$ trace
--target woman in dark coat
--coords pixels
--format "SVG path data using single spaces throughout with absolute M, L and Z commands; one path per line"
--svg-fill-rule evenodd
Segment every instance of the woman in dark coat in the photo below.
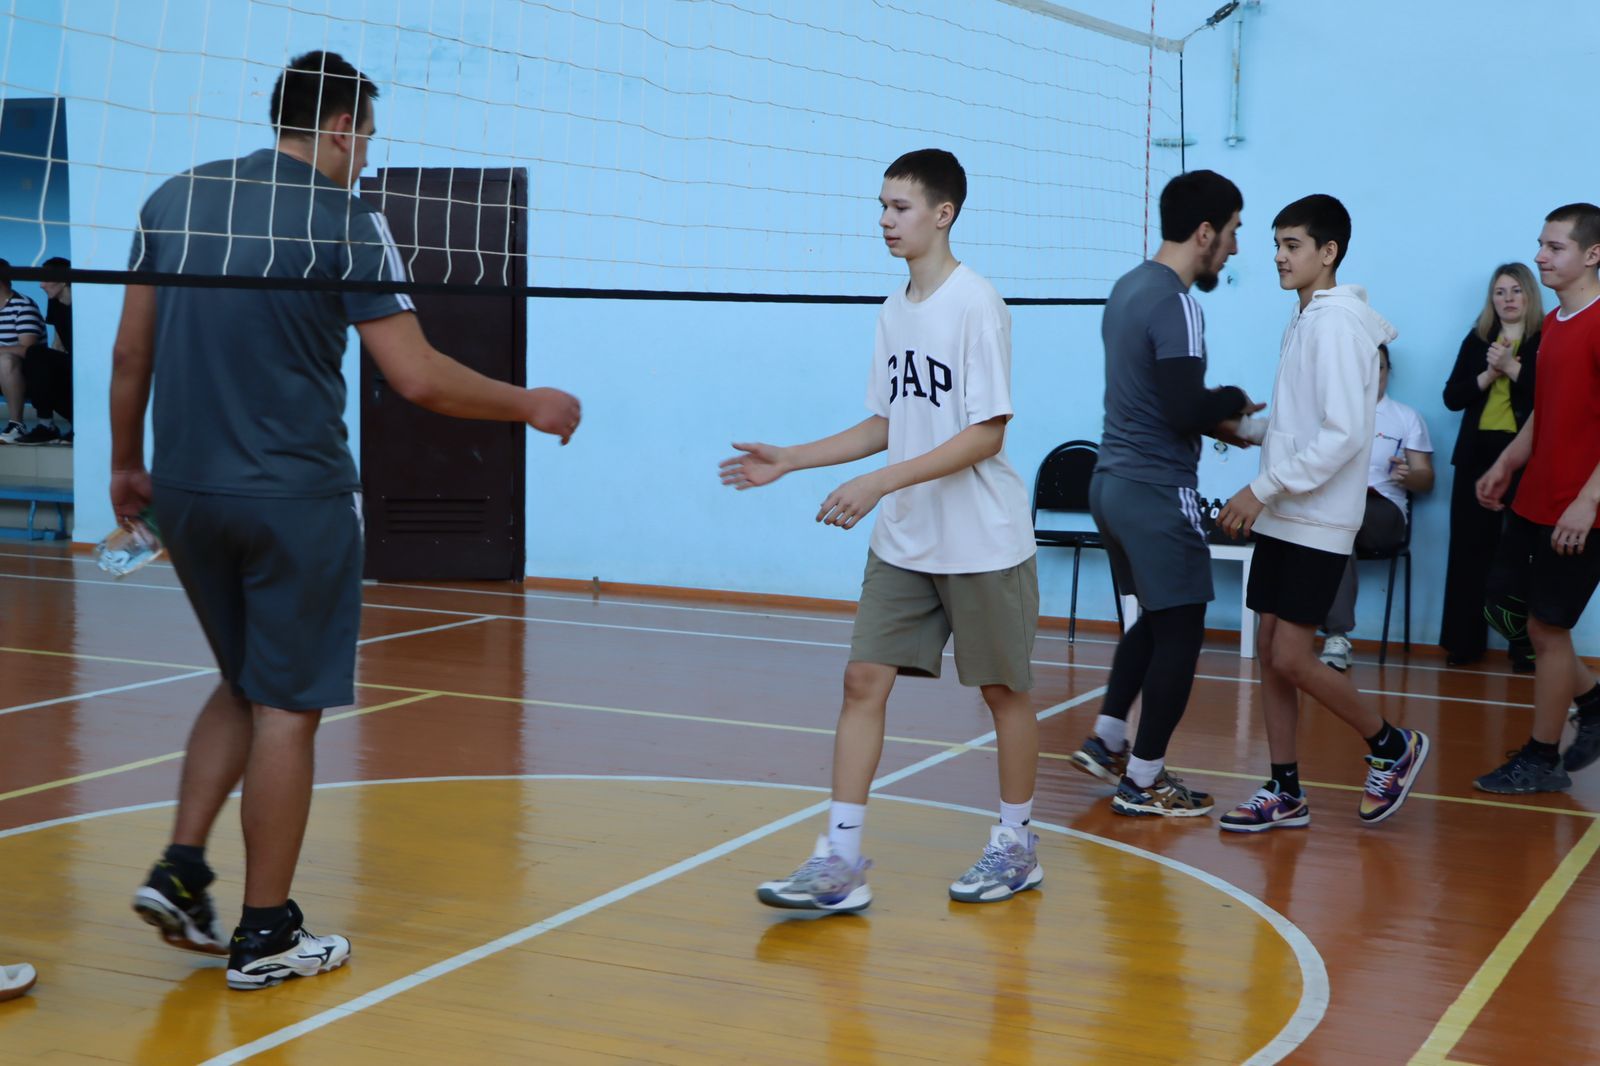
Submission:
M 1440 641 L 1452 666 L 1481 660 L 1486 649 L 1485 586 L 1504 523 L 1504 513 L 1486 510 L 1477 503 L 1474 485 L 1532 415 L 1537 352 L 1544 312 L 1539 287 L 1528 266 L 1509 262 L 1494 269 L 1482 313 L 1462 343 L 1443 395 L 1446 408 L 1464 413 L 1450 463 L 1455 467 L 1451 499 L 1449 551 Z M 1513 669 L 1531 670 L 1532 647 L 1520 641 L 1510 649 Z

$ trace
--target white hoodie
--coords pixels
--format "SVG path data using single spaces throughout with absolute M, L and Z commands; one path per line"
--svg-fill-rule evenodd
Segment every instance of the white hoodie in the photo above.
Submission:
M 1241 436 L 1262 445 L 1259 476 L 1249 485 L 1252 491 L 1266 506 L 1253 527 L 1265 535 L 1319 550 L 1349 555 L 1364 516 L 1368 459 L 1374 432 L 1378 385 L 1378 344 L 1394 341 L 1398 332 L 1368 304 L 1365 288 L 1355 285 L 1341 285 L 1314 293 L 1304 310 L 1296 309 L 1283 336 L 1278 372 L 1266 419 L 1246 418 L 1241 423 Z

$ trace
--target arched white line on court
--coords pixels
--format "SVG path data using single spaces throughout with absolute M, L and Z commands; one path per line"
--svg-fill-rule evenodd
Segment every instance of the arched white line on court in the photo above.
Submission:
M 419 986 L 532 939 L 705 864 L 826 810 L 826 802 L 818 802 L 714 847 L 488 943 L 442 961 L 312 1017 L 206 1061 L 202 1066 L 230 1066 L 398 996 Z M 1123 843 L 1051 823 L 1035 821 L 1033 827 L 1151 861 L 1199 881 L 1248 908 L 1269 924 L 1291 949 L 1301 973 L 1302 992 L 1294 1013 L 1271 1041 L 1246 1060 L 1244 1066 L 1272 1066 L 1300 1046 L 1325 1016 L 1331 992 L 1325 963 L 1305 933 L 1277 911 L 1230 882 L 1181 861 Z M 744 787 L 826 794 L 827 788 L 775 782 L 633 774 L 530 774 L 438 776 L 326 783 L 315 786 L 318 790 L 340 790 L 371 786 L 468 782 L 593 781 L 648 783 L 678 783 L 724 787 Z M 975 807 L 922 798 L 880 794 L 879 789 L 957 755 L 947 751 L 874 781 L 874 799 L 946 810 L 987 818 L 994 812 Z M 111 816 L 175 806 L 175 801 L 167 800 L 56 819 L 0 832 L 0 838 Z

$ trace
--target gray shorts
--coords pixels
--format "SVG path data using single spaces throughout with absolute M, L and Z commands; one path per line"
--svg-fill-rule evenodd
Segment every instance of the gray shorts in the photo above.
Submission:
M 1194 489 L 1146 484 L 1097 471 L 1091 481 L 1089 494 L 1091 513 L 1102 538 L 1121 592 L 1136 596 L 1144 610 L 1160 610 L 1180 606 L 1207 603 L 1214 599 L 1209 548 L 1201 526 L 1201 501 Z
M 175 569 L 213 651 L 223 678 L 248 701 L 285 710 L 306 711 L 353 703 L 355 652 L 360 620 L 363 540 L 359 493 L 317 498 L 268 498 L 205 494 L 157 485 L 153 500 L 156 522 Z
M 869 550 L 852 638 L 850 660 L 895 666 L 902 675 L 939 678 L 944 647 L 953 633 L 955 637 L 955 659 L 960 683 L 971 688 L 998 683 L 1020 693 L 1032 689 L 1031 657 L 1039 614 L 1039 597 L 1035 556 L 1003 570 L 964 574 L 933 574 L 909 570 L 886 563 Z

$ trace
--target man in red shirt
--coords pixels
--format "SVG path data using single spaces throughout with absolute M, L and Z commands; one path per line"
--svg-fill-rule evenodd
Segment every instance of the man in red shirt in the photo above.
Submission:
M 1561 305 L 1545 319 L 1533 415 L 1476 486 L 1482 506 L 1500 511 L 1514 472 L 1526 465 L 1495 565 L 1496 574 L 1514 574 L 1527 599 L 1528 629 L 1536 654 L 1534 726 L 1528 743 L 1499 768 L 1475 780 L 1478 789 L 1498 793 L 1560 791 L 1571 785 L 1570 773 L 1600 759 L 1600 686 L 1575 654 L 1571 633 L 1600 581 L 1600 535 L 1595 534 L 1600 493 L 1600 206 L 1577 202 L 1548 214 L 1536 258 L 1542 283 L 1557 293 Z M 1564 756 L 1557 751 L 1564 718 L 1576 693 L 1576 735 Z

